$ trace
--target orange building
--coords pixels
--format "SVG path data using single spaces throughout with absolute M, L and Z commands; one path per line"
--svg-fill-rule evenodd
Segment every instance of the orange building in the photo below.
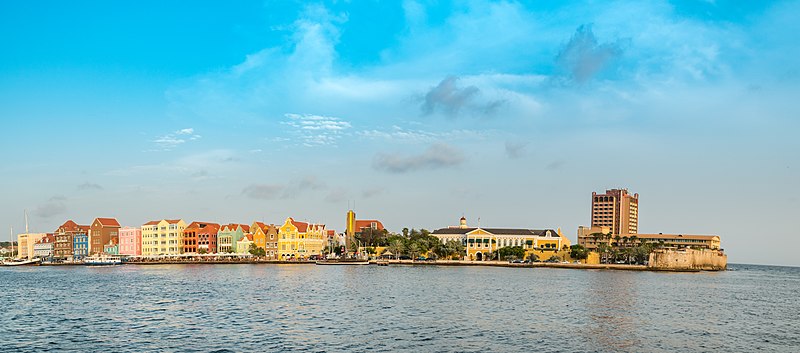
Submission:
M 183 244 L 183 253 L 199 253 L 201 250 L 207 253 L 215 253 L 217 246 L 217 236 L 220 226 L 219 224 L 207 222 L 193 222 L 183 230 L 184 241 Z
M 278 251 L 278 228 L 273 224 L 267 224 L 260 222 L 255 222 L 251 225 L 250 230 L 253 236 L 253 241 L 256 247 L 264 249 L 267 258 L 272 259 L 277 259 Z

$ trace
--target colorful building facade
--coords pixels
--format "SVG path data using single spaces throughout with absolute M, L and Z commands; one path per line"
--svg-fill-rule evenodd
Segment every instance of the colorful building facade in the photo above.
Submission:
M 135 256 L 142 255 L 141 245 L 142 247 L 142 235 L 141 228 L 137 227 L 122 227 L 119 231 L 119 255 Z
M 278 247 L 279 259 L 284 260 L 298 259 L 302 260 L 321 255 L 325 245 L 327 236 L 325 225 L 321 224 L 311 224 L 304 222 L 298 222 L 289 216 L 278 231 Z
M 38 258 L 46 260 L 52 260 L 54 253 L 54 246 L 55 238 L 54 234 L 51 233 L 46 235 L 34 243 L 33 250 L 34 254 L 34 258 Z
M 86 233 L 78 233 L 73 235 L 73 260 L 77 261 L 81 260 L 89 255 L 89 248 L 90 248 L 88 232 Z
M 65 260 L 73 258 L 73 236 L 76 234 L 88 234 L 89 226 L 87 225 L 79 225 L 72 220 L 68 220 L 57 229 L 54 232 L 55 239 L 54 246 L 54 253 L 52 257 Z
M 89 239 L 90 243 L 89 254 L 91 255 L 103 253 L 105 245 L 109 243 L 112 239 L 116 242 L 118 242 L 118 232 L 121 227 L 118 221 L 113 218 L 96 218 L 90 226 L 89 233 Z
M 158 221 L 151 221 L 146 223 L 141 227 L 142 245 L 142 256 L 175 255 L 181 254 L 183 251 L 182 239 L 183 241 L 183 232 L 186 227 L 185 221 L 178 219 L 165 219 Z
M 222 227 L 217 234 L 217 243 L 218 253 L 236 253 L 236 245 L 244 236 L 250 232 L 250 228 L 248 225 L 240 224 L 230 224 L 222 226 Z
M 459 226 L 453 226 L 436 230 L 431 234 L 444 243 L 451 241 L 460 241 L 466 248 L 465 260 L 483 261 L 492 259 L 498 249 L 505 247 L 513 247 L 518 246 L 524 249 L 527 256 L 533 254 L 540 258 L 548 258 L 563 248 L 571 246 L 571 242 L 559 230 L 545 229 L 486 228 L 478 227 L 467 227 L 466 220 L 463 216 Z
M 217 234 L 220 228 L 219 224 L 207 222 L 193 222 L 184 229 L 183 249 L 183 253 L 215 253 L 217 250 Z
M 260 222 L 254 222 L 250 228 L 253 235 L 253 240 L 256 246 L 265 250 L 265 256 L 269 259 L 277 259 L 278 249 L 278 228 L 273 224 L 267 224 Z

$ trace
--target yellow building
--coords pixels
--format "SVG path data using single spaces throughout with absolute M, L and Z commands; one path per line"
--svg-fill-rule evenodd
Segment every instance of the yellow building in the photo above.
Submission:
M 23 233 L 18 235 L 17 243 L 18 245 L 18 258 L 26 258 L 31 261 L 34 257 L 34 244 L 43 238 L 48 234 L 45 233 Z
M 183 220 L 166 220 L 146 222 L 142 227 L 142 256 L 168 255 L 175 255 L 183 253 L 183 231 L 187 225 Z
M 494 228 L 467 227 L 466 220 L 463 216 L 459 225 L 436 230 L 431 234 L 439 239 L 444 243 L 451 240 L 460 241 L 465 245 L 466 250 L 465 259 L 480 261 L 491 259 L 496 251 L 501 248 L 519 246 L 526 250 L 526 255 L 535 254 L 540 258 L 548 258 L 563 248 L 568 247 L 572 244 L 562 233 L 560 229 L 558 231 L 550 229 L 536 230 L 530 229 Z
M 282 226 L 278 229 L 278 247 L 279 257 L 281 260 L 298 259 L 308 259 L 312 256 L 317 256 L 321 255 L 325 245 L 326 237 L 326 232 L 325 225 L 319 224 L 311 224 L 304 222 L 298 222 L 289 217 Z

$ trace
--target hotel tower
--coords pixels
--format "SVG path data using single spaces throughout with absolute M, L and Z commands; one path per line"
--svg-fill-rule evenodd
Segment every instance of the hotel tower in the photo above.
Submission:
M 627 189 L 607 189 L 605 194 L 592 193 L 592 208 L 591 227 L 608 227 L 611 231 L 613 235 L 638 234 L 638 193 L 633 195 L 629 194 Z

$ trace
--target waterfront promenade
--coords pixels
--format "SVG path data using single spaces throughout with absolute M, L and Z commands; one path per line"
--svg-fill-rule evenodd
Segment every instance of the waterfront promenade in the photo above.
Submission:
M 647 271 L 697 272 L 701 270 L 685 269 L 664 269 L 648 267 L 643 265 L 613 264 L 552 263 L 541 262 L 529 263 L 510 263 L 506 261 L 471 261 L 449 260 L 423 261 L 405 260 L 371 260 L 370 264 L 376 266 L 379 262 L 394 266 L 440 266 L 489 267 L 528 268 L 551 268 L 597 270 Z M 304 265 L 314 265 L 316 261 L 287 261 L 244 258 L 226 258 L 222 259 L 207 258 L 203 259 L 182 259 L 126 261 L 122 265 L 169 265 L 192 264 L 213 265 L 236 264 L 255 264 Z M 83 266 L 83 263 L 43 263 L 39 266 Z

